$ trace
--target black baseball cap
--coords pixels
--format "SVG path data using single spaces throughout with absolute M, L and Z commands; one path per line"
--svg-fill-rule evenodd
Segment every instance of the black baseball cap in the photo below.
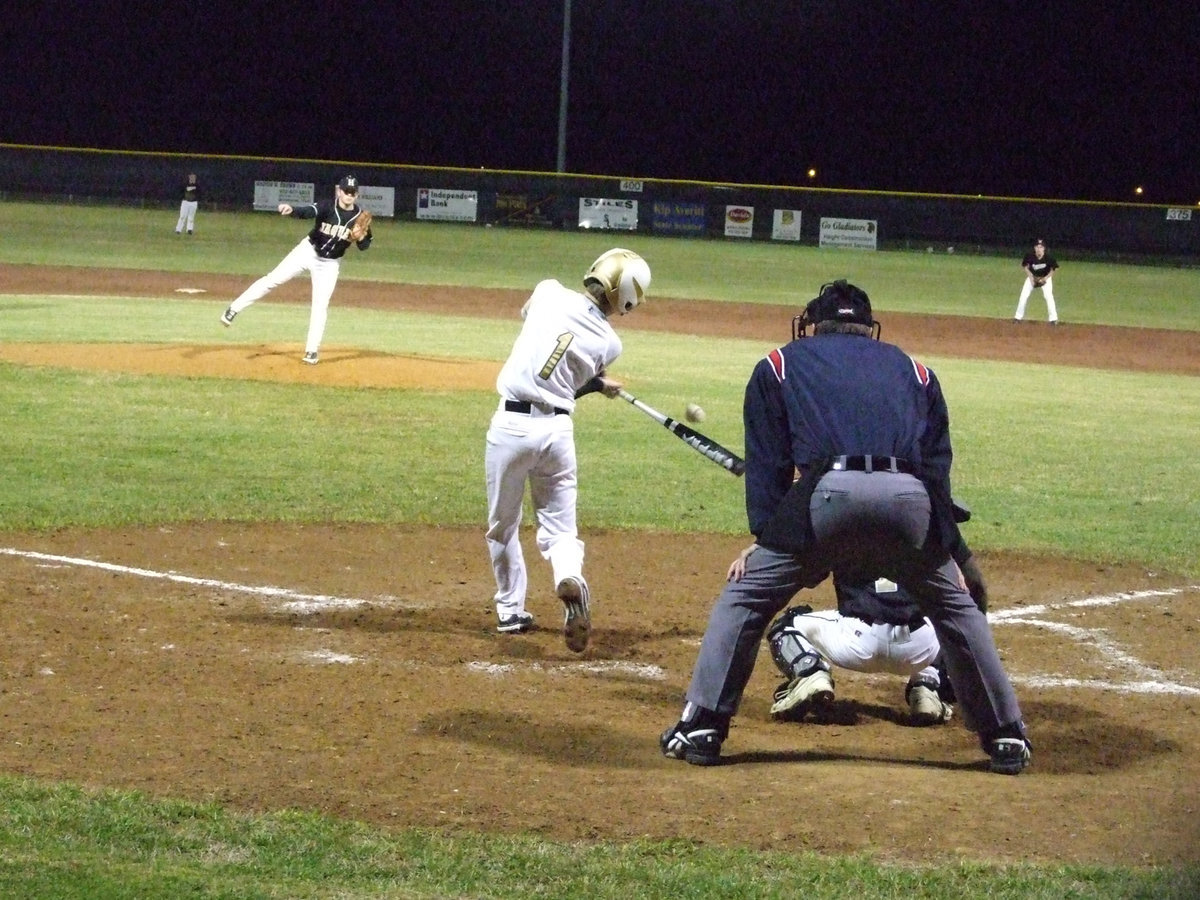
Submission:
M 1037 238 L 1034 242 L 1034 246 L 1040 245 L 1045 246 L 1045 241 L 1041 238 Z
M 359 182 L 356 176 L 350 175 L 345 175 L 338 183 L 338 187 L 347 193 L 353 194 L 357 194 L 359 187 Z
M 810 323 L 815 324 L 823 321 L 832 320 L 841 322 L 868 325 L 874 324 L 870 301 L 866 292 L 844 280 L 839 280 L 822 286 L 820 295 L 808 304 L 805 311 L 805 316 Z

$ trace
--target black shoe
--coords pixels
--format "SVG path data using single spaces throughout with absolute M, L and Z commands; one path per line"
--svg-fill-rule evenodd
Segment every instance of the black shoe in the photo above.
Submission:
M 707 766 L 720 764 L 720 750 L 723 739 L 722 731 L 715 727 L 697 727 L 697 723 L 679 723 L 664 731 L 660 738 L 660 744 L 663 755 L 672 759 L 684 760 L 690 764 Z
M 237 313 L 230 307 L 223 312 L 221 318 L 221 322 L 224 326 L 228 327 L 232 325 Z
M 997 738 L 989 742 L 988 751 L 990 758 L 989 768 L 991 772 L 1001 774 L 1018 775 L 1031 763 L 1031 747 L 1027 739 L 1021 738 Z
M 305 353 L 302 358 L 302 363 L 309 365 L 316 365 L 318 362 L 318 353 L 311 351 Z
M 527 612 L 521 612 L 508 616 L 499 617 L 497 628 L 498 633 L 525 633 L 531 630 L 534 625 L 534 617 Z

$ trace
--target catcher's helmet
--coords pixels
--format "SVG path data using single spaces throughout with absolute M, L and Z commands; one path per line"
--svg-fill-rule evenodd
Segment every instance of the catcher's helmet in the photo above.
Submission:
M 826 321 L 869 326 L 875 338 L 879 337 L 881 325 L 873 318 L 869 296 L 862 290 L 843 279 L 822 285 L 819 295 L 808 303 L 802 313 L 794 317 L 792 323 L 793 340 L 807 336 L 807 327 Z
M 651 274 L 648 264 L 640 255 L 626 249 L 614 248 L 598 257 L 584 276 L 583 283 L 588 288 L 599 287 L 610 308 L 623 315 L 629 312 L 645 299 L 645 293 L 651 283 Z

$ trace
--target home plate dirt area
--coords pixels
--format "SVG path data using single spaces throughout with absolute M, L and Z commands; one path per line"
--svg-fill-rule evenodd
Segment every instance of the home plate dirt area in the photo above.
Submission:
M 921 863 L 952 859 L 1143 865 L 1200 861 L 1200 585 L 1165 573 L 1003 553 L 979 555 L 991 589 L 994 636 L 1020 696 L 1034 745 L 1033 767 L 1017 778 L 990 774 L 976 742 L 957 717 L 946 726 L 909 727 L 901 678 L 837 671 L 834 713 L 824 721 L 777 725 L 767 715 L 777 674 L 765 648 L 717 768 L 693 767 L 661 757 L 657 735 L 675 720 L 723 569 L 745 542 L 741 535 L 585 532 L 595 628 L 589 649 L 577 656 L 562 643 L 561 611 L 544 566 L 531 565 L 530 609 L 541 627 L 525 636 L 495 633 L 491 574 L 481 528 L 201 523 L 0 534 L 0 626 L 7 638 L 0 662 L 0 771 L 266 810 L 297 806 L 389 826 L 419 826 L 453 832 L 534 833 L 555 840 L 683 839 L 705 844 L 867 854 Z M 1193 336 L 1145 330 L 887 315 L 883 335 L 911 352 L 1200 374 Z M 0 344 L 0 358 L 19 364 L 413 387 L 428 383 L 428 361 L 329 347 L 316 368 L 298 365 L 298 347 L 252 347 L 219 341 L 207 345 L 104 346 Z M 206 290 L 199 298 L 235 297 L 245 278 L 8 266 L 0 270 L 0 293 L 170 295 L 182 284 Z M 785 341 L 791 309 L 741 306 L 735 315 L 711 316 L 712 304 L 657 299 L 623 326 Z M 486 316 L 524 301 L 519 293 L 344 282 L 333 305 L 362 305 Z M 497 366 L 480 363 L 459 371 L 462 388 L 490 387 Z M 307 304 L 308 284 L 277 289 L 272 299 Z M 806 602 L 833 605 L 826 584 Z

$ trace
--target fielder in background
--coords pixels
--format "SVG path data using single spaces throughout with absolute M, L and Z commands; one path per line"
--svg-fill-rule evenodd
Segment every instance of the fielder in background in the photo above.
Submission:
M 1047 253 L 1046 245 L 1040 237 L 1034 242 L 1032 250 L 1023 256 L 1022 267 L 1026 274 L 1014 316 L 1014 322 L 1024 321 L 1027 303 L 1035 288 L 1041 288 L 1045 300 L 1049 324 L 1058 325 L 1058 316 L 1053 291 L 1053 273 L 1060 267 L 1055 259 Z
M 760 643 L 770 621 L 800 589 L 816 587 L 832 573 L 851 584 L 882 576 L 906 587 L 936 632 L 951 682 L 969 728 L 976 730 L 993 772 L 1016 775 L 1028 765 L 1031 753 L 1017 699 L 996 649 L 987 619 L 966 589 L 961 571 L 950 553 L 961 539 L 954 515 L 950 483 L 952 453 L 947 405 L 935 374 L 895 346 L 881 342 L 867 293 L 843 280 L 827 284 L 792 322 L 792 340 L 757 363 L 745 391 L 746 501 L 749 526 L 759 548 L 746 558 L 742 578 L 726 583 L 711 612 L 679 721 L 660 736 L 663 755 L 698 765 L 716 765 L 756 661 Z
M 199 194 L 196 174 L 192 173 L 187 176 L 187 182 L 183 187 L 178 219 L 175 234 L 181 234 L 186 228 L 186 234 L 191 235 L 194 231 L 196 214 L 198 207 L 198 198 Z
M 537 523 L 537 550 L 551 565 L 555 591 L 564 608 L 564 636 L 568 649 L 581 653 L 588 645 L 591 627 L 589 588 L 583 574 L 584 546 L 577 533 L 577 466 L 572 415 L 578 397 L 597 391 L 612 399 L 624 385 L 606 374 L 623 347 L 609 320 L 614 313 L 624 316 L 643 302 L 652 277 L 646 261 L 636 253 L 618 248 L 601 255 L 585 273 L 583 294 L 551 279 L 540 281 L 520 312 L 524 324 L 495 383 L 501 399 L 486 435 L 485 464 L 488 505 L 487 543 L 497 588 L 494 598 L 500 633 L 524 633 L 533 627 L 534 617 L 525 610 L 528 575 L 518 534 L 527 482 Z
M 941 724 L 952 718 L 954 695 L 940 658 L 940 644 L 928 618 L 922 613 L 914 597 L 902 586 L 883 578 L 852 582 L 835 574 L 833 581 L 837 603 L 836 611 L 818 610 L 803 604 L 785 609 L 766 632 L 773 661 L 786 679 L 775 692 L 771 715 L 776 721 L 801 722 L 810 710 L 818 720 L 828 715 L 834 698 L 833 666 L 864 673 L 884 672 L 909 677 L 904 692 L 911 725 L 922 726 Z M 951 552 L 965 578 L 969 594 L 983 612 L 987 611 L 987 589 L 980 569 L 964 540 Z M 729 568 L 729 579 L 739 581 L 745 570 L 745 560 L 758 546 L 752 543 Z M 956 502 L 953 509 L 958 522 L 968 521 L 970 511 Z
M 315 366 L 326 326 L 329 304 L 338 279 L 341 258 L 352 243 L 362 252 L 370 247 L 373 237 L 370 225 L 370 214 L 356 204 L 360 182 L 352 175 L 346 175 L 336 185 L 334 200 L 295 206 L 285 203 L 278 205 L 278 213 L 302 219 L 315 219 L 312 229 L 272 271 L 249 286 L 222 314 L 221 323 L 229 327 L 239 313 L 280 285 L 307 271 L 311 277 L 312 291 L 310 319 L 302 362 Z

